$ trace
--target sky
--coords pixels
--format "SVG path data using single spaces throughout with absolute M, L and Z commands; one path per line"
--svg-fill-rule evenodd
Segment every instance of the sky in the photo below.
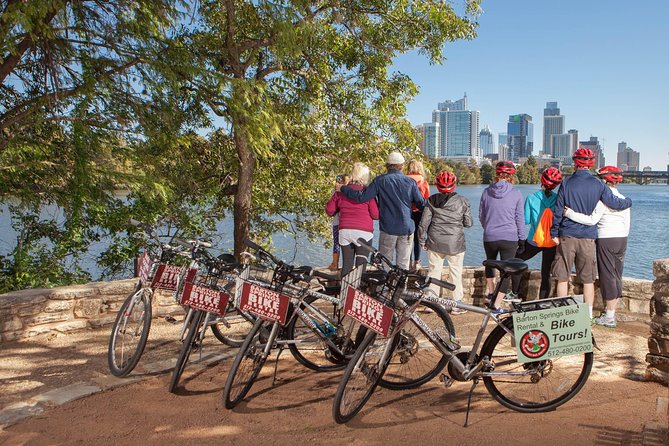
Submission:
M 480 112 L 480 129 L 488 125 L 495 136 L 505 131 L 509 114 L 527 113 L 532 116 L 534 125 L 534 155 L 542 148 L 543 110 L 547 102 L 557 101 L 565 120 L 565 131 L 577 128 L 581 142 L 597 136 L 604 149 L 606 164 L 615 166 L 617 146 L 621 140 L 640 153 L 640 167 L 650 166 L 655 170 L 666 170 L 669 163 L 669 35 L 669 0 L 553 0 L 483 0 L 477 38 L 445 45 L 445 64 L 431 66 L 426 58 L 415 53 L 403 54 L 396 59 L 393 70 L 408 74 L 421 90 L 408 107 L 408 119 L 415 125 L 431 121 L 431 111 L 446 99 L 458 100 L 467 92 L 469 108 Z

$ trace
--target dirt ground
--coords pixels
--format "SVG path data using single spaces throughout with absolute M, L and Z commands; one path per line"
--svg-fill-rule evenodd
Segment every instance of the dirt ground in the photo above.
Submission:
M 436 379 L 420 388 L 408 391 L 378 390 L 357 417 L 346 425 L 336 425 L 331 416 L 332 399 L 342 372 L 317 374 L 302 367 L 285 352 L 278 361 L 278 383 L 271 385 L 274 360 L 268 363 L 244 402 L 232 411 L 224 409 L 221 399 L 222 390 L 232 359 L 207 367 L 187 367 L 179 394 L 167 393 L 170 373 L 146 374 L 146 366 L 177 357 L 179 345 L 176 341 L 179 326 L 159 320 L 153 325 L 146 352 L 133 376 L 143 379 L 52 408 L 0 431 L 0 445 L 98 444 L 119 444 L 309 444 L 385 445 L 390 444 L 534 444 L 666 445 L 668 424 L 667 403 L 669 392 L 666 386 L 642 381 L 648 326 L 637 322 L 620 323 L 617 330 L 594 327 L 594 334 L 602 350 L 595 353 L 595 365 L 586 386 L 575 398 L 555 411 L 542 414 L 521 414 L 505 408 L 492 399 L 481 384 L 474 390 L 468 427 L 463 427 L 470 383 L 456 383 L 446 389 Z M 104 383 L 107 379 L 106 348 L 109 328 L 55 336 L 41 336 L 0 346 L 0 408 L 34 397 L 46 391 L 78 382 Z M 473 331 L 476 321 L 473 316 L 457 316 L 456 323 L 461 339 Z M 205 352 L 233 352 L 210 336 Z

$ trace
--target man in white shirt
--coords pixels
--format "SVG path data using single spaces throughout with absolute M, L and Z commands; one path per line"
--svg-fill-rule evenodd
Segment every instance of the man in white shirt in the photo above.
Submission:
M 592 225 L 597 224 L 598 232 L 598 237 L 596 241 L 597 267 L 601 294 L 606 306 L 606 311 L 592 321 L 596 324 L 611 328 L 616 328 L 615 310 L 622 293 L 622 275 L 627 242 L 630 226 L 630 208 L 620 211 L 613 210 L 600 201 L 599 201 L 591 215 L 584 215 L 565 207 L 565 216 L 578 223 L 586 225 Z M 613 166 L 606 166 L 596 171 L 600 177 L 617 197 L 624 199 L 625 197 L 617 190 L 616 185 L 623 181 L 622 170 Z

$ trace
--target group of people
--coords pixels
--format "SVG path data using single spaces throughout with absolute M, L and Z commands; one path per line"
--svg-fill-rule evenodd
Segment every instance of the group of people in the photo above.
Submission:
M 479 220 L 483 228 L 483 244 L 487 259 L 529 259 L 542 253 L 540 298 L 550 297 L 551 278 L 557 280 L 556 296 L 567 296 L 572 267 L 576 268 L 576 278 L 583 286 L 584 302 L 589 305 L 591 319 L 595 293 L 594 284 L 598 275 L 601 294 L 606 304 L 606 311 L 592 322 L 609 327 L 616 327 L 615 309 L 622 292 L 622 275 L 629 225 L 631 200 L 623 196 L 615 187 L 622 181 L 622 171 L 610 165 L 597 170 L 598 179 L 589 172 L 595 161 L 593 151 L 583 147 L 573 154 L 575 173 L 563 181 L 561 171 L 551 166 L 541 172 L 541 189 L 523 200 L 521 192 L 513 186 L 515 167 L 509 160 L 496 163 L 494 182 L 483 191 L 479 208 Z M 342 277 L 366 260 L 357 243 L 358 238 L 372 241 L 374 220 L 379 220 L 379 251 L 403 269 L 420 268 L 421 250 L 427 251 L 428 275 L 440 279 L 446 259 L 449 269 L 449 281 L 455 284 L 453 299 L 459 301 L 463 298 L 462 274 L 465 250 L 464 228 L 473 226 L 469 200 L 455 192 L 457 181 L 456 175 L 448 171 L 439 172 L 435 178 L 436 194 L 430 195 L 422 164 L 418 159 L 410 161 L 407 175 L 403 171 L 405 160 L 400 152 L 392 152 L 386 160 L 387 173 L 376 177 L 370 184 L 370 169 L 362 163 L 354 163 L 350 178 L 338 177 L 335 192 L 325 207 L 327 214 L 338 220 L 338 225 L 333 224 L 333 261 L 329 269 L 337 269 L 340 249 L 342 260 Z M 491 268 L 485 268 L 488 304 L 494 313 L 502 313 L 501 301 L 517 302 L 523 300 L 520 275 L 501 282 L 497 295 L 493 295 L 495 288 L 495 271 Z M 465 310 L 453 308 L 452 314 L 462 314 Z

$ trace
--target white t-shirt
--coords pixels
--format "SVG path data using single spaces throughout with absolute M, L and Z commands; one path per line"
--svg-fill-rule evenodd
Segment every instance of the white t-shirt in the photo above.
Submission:
M 582 214 L 569 209 L 565 213 L 566 217 L 578 223 L 586 225 L 592 225 L 597 224 L 598 228 L 598 238 L 607 238 L 628 237 L 630 228 L 630 217 L 631 215 L 630 208 L 620 211 L 612 210 L 603 203 L 599 201 L 591 215 Z M 625 198 L 615 187 L 611 187 L 612 193 L 618 197 L 623 199 Z

